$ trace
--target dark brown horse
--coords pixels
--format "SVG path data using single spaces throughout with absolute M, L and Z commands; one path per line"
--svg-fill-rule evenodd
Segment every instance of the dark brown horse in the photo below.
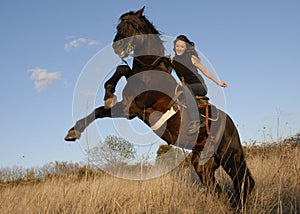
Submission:
M 155 28 L 143 15 L 144 7 L 136 12 L 130 12 L 123 14 L 120 18 L 120 22 L 117 27 L 117 33 L 114 39 L 113 48 L 116 54 L 123 58 L 133 52 L 133 65 L 131 70 L 128 66 L 119 66 L 116 72 L 112 77 L 105 85 L 106 89 L 106 99 L 112 98 L 115 85 L 122 75 L 127 78 L 127 83 L 123 91 L 123 100 L 117 103 L 111 108 L 100 107 L 95 109 L 90 115 L 78 121 L 73 128 L 69 130 L 65 140 L 72 141 L 79 139 L 80 135 L 89 124 L 98 118 L 111 117 L 124 117 L 130 119 L 137 117 L 143 121 L 149 126 L 153 126 L 172 105 L 178 111 L 172 116 L 159 128 L 154 130 L 157 135 L 169 144 L 176 145 L 186 148 L 192 148 L 191 160 L 198 175 L 203 184 L 217 192 L 221 191 L 220 186 L 216 183 L 214 174 L 215 170 L 221 166 L 228 174 L 232 180 L 235 189 L 232 199 L 233 204 L 239 205 L 243 205 L 246 201 L 247 196 L 254 187 L 254 181 L 246 164 L 244 155 L 240 141 L 238 132 L 231 118 L 224 112 L 217 110 L 218 119 L 214 122 L 207 124 L 210 128 L 210 135 L 205 128 L 200 128 L 198 135 L 192 136 L 186 136 L 187 121 L 185 108 L 178 110 L 178 105 L 172 102 L 177 84 L 170 74 L 170 61 L 164 57 L 164 47 L 159 33 Z

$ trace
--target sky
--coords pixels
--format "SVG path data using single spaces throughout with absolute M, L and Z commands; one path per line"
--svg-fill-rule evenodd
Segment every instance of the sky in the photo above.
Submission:
M 299 15 L 300 2 L 291 0 L 283 1 L 272 0 L 258 1 L 176 1 L 172 0 L 158 1 L 127 1 L 123 0 L 103 1 L 49 1 L 28 0 L 24 1 L 4 0 L 0 2 L 0 64 L 1 132 L 0 167 L 9 167 L 17 165 L 28 167 L 39 166 L 56 160 L 61 161 L 78 162 L 83 160 L 84 153 L 79 143 L 65 143 L 64 138 L 68 129 L 73 126 L 73 99 L 77 84 L 86 65 L 100 50 L 109 49 L 116 30 L 120 14 L 146 6 L 144 14 L 157 28 L 162 34 L 174 37 L 180 34 L 185 34 L 196 44 L 196 48 L 204 54 L 215 70 L 219 79 L 229 84 L 223 91 L 226 102 L 226 112 L 231 116 L 238 128 L 243 142 L 276 140 L 278 136 L 282 138 L 300 132 L 300 101 L 299 97 L 300 39 Z M 88 109 L 102 105 L 103 87 L 99 86 L 96 100 L 90 103 Z M 103 137 L 109 134 L 110 118 L 96 121 L 104 130 Z M 143 123 L 118 120 L 116 122 L 139 130 Z

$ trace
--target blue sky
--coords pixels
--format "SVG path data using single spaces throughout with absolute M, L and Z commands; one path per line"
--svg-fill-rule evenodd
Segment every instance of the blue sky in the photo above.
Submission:
M 221 80 L 227 82 L 229 86 L 224 91 L 226 99 L 226 110 L 238 126 L 243 141 L 277 139 L 277 119 L 279 119 L 279 136 L 286 136 L 300 131 L 299 93 L 300 44 L 299 11 L 300 5 L 299 1 L 210 1 L 186 1 L 182 2 L 170 1 L 126 1 L 122 0 L 106 1 L 7 1 L 0 1 L 0 39 L 1 43 L 0 54 L 0 68 L 1 72 L 0 85 L 1 109 L 0 116 L 2 121 L 0 126 L 1 134 L 0 167 L 17 165 L 28 166 L 39 166 L 54 160 L 76 162 L 82 160 L 84 155 L 78 143 L 66 144 L 63 139 L 67 130 L 73 125 L 72 110 L 73 93 L 81 71 L 85 65 L 97 52 L 111 44 L 119 16 L 125 12 L 147 6 L 144 13 L 163 34 L 175 37 L 180 34 L 185 34 L 195 42 L 196 46 L 209 60 L 217 72 Z M 96 106 L 102 105 L 102 97 L 97 97 Z M 97 121 L 106 124 L 107 120 Z

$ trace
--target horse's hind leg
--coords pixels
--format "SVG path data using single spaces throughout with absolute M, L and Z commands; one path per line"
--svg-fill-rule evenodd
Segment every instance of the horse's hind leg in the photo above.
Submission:
M 191 160 L 196 172 L 198 175 L 200 179 L 201 183 L 205 185 L 211 193 L 215 193 L 220 194 L 222 190 L 218 183 L 216 181 L 215 176 L 214 174 L 216 169 L 220 166 L 215 159 L 214 155 L 213 157 L 212 157 L 204 163 L 202 164 L 200 163 L 199 158 L 200 155 L 193 152 L 192 151 L 192 155 Z
M 246 164 L 242 148 L 240 148 L 240 151 L 235 151 L 223 157 L 221 164 L 224 170 L 225 170 L 232 180 L 234 185 L 234 189 L 235 189 L 233 197 L 231 201 L 233 206 L 238 206 L 242 207 L 246 202 L 248 194 L 250 194 L 250 193 L 254 187 L 255 183 L 249 170 Z

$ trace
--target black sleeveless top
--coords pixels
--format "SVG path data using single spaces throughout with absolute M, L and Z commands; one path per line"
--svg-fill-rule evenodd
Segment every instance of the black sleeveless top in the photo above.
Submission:
M 179 78 L 183 77 L 186 83 L 191 84 L 196 83 L 200 83 L 204 85 L 205 85 L 204 79 L 203 78 L 198 72 L 197 68 L 192 64 L 191 58 L 192 57 L 187 54 L 182 54 L 184 55 L 175 55 L 173 59 L 173 67 L 176 73 Z

